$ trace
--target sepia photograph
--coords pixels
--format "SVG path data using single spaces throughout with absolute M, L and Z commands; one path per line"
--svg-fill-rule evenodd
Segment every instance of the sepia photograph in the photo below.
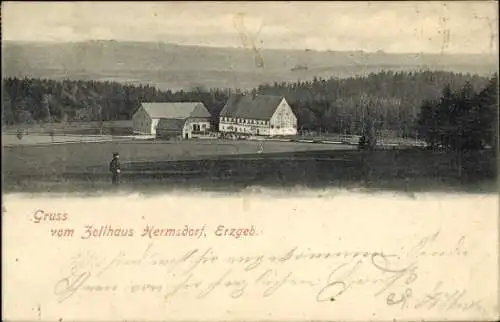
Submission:
M 336 2 L 311 5 L 305 2 L 290 3 L 132 3 L 39 3 L 7 2 L 3 5 L 2 74 L 2 130 L 4 191 L 48 192 L 53 191 L 107 191 L 118 186 L 126 191 L 186 188 L 241 190 L 253 186 L 286 188 L 295 186 L 382 189 L 405 191 L 496 191 L 498 29 L 494 2 L 457 3 L 395 2 L 380 3 Z M 399 27 L 370 32 L 390 19 Z
M 493 319 L 498 317 L 498 106 L 498 1 L 270 1 L 46 2 L 2 1 L 2 218 L 8 318 L 12 321 L 137 320 L 249 321 Z M 68 276 L 58 271 L 69 265 Z

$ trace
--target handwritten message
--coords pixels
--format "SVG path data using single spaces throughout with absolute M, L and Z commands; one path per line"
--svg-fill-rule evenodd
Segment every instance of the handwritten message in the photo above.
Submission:
M 465 236 L 460 236 L 453 247 L 445 249 L 436 249 L 433 245 L 439 236 L 439 231 L 423 238 L 407 252 L 390 254 L 362 250 L 326 252 L 308 250 L 295 246 L 283 252 L 272 255 L 261 254 L 228 256 L 211 247 L 190 249 L 178 255 L 166 255 L 152 242 L 138 255 L 122 250 L 110 257 L 103 257 L 94 251 L 79 253 L 72 258 L 68 273 L 54 284 L 54 294 L 61 303 L 77 294 L 104 293 L 149 294 L 161 301 L 167 301 L 181 293 L 194 299 L 201 299 L 211 296 L 227 296 L 236 300 L 251 291 L 265 298 L 271 297 L 279 292 L 286 292 L 293 288 L 299 288 L 315 297 L 317 303 L 340 301 L 342 297 L 356 289 L 371 289 L 374 297 L 380 297 L 389 306 L 398 306 L 403 310 L 411 306 L 415 309 L 477 311 L 482 314 L 487 313 L 480 300 L 468 298 L 466 289 L 453 288 L 442 280 L 438 280 L 425 292 L 415 294 L 413 290 L 419 279 L 420 258 L 460 258 L 468 255 Z M 257 235 L 253 224 L 248 228 L 227 228 L 222 224 L 211 230 L 205 225 L 198 227 L 164 228 L 146 224 L 141 229 L 117 227 L 112 225 L 85 225 L 79 234 L 81 239 L 132 237 L 151 239 L 173 237 L 207 238 L 207 231 L 215 236 L 240 238 Z M 107 283 L 107 277 L 112 276 L 117 270 L 138 269 L 158 269 L 154 279 L 148 280 L 140 277 L 125 284 L 119 282 Z M 69 219 L 68 213 L 52 212 L 37 209 L 32 216 L 33 223 L 50 222 L 63 222 Z M 296 264 L 308 265 L 312 263 L 327 268 L 327 274 L 317 276 L 293 272 Z M 50 228 L 50 236 L 60 238 L 75 236 L 75 228 Z M 215 267 L 220 273 L 207 279 L 204 272 Z
M 313 252 L 296 246 L 276 255 L 237 255 L 227 256 L 210 247 L 201 249 L 197 248 L 190 249 L 177 255 L 164 254 L 152 243 L 140 254 L 130 254 L 125 251 L 121 251 L 111 258 L 103 258 L 96 252 L 81 252 L 71 259 L 68 275 L 57 281 L 54 286 L 54 294 L 60 302 L 68 300 L 76 294 L 103 292 L 123 292 L 129 294 L 153 294 L 159 301 L 167 301 L 181 293 L 185 293 L 192 298 L 201 299 L 210 296 L 227 296 L 236 300 L 252 291 L 266 298 L 293 288 L 298 288 L 313 295 L 317 302 L 332 302 L 339 301 L 350 291 L 363 288 L 377 297 L 381 297 L 386 304 L 404 309 L 409 307 L 442 310 L 476 310 L 483 314 L 486 312 L 480 300 L 468 298 L 466 289 L 457 289 L 442 280 L 436 281 L 432 288 L 421 294 L 414 294 L 413 287 L 419 281 L 419 266 L 421 258 L 458 258 L 466 256 L 468 252 L 463 235 L 450 249 L 432 249 L 432 243 L 439 236 L 439 232 L 424 238 L 406 253 L 399 254 L 387 254 L 375 252 L 361 251 Z M 160 271 L 152 281 L 140 276 L 123 284 L 119 282 L 108 283 L 108 278 L 118 270 L 123 274 L 124 270 L 136 271 L 142 269 L 152 269 Z M 294 272 L 295 265 L 318 265 L 326 268 L 327 274 L 317 276 L 313 274 L 303 274 Z M 221 273 L 206 278 L 206 271 L 215 268 Z

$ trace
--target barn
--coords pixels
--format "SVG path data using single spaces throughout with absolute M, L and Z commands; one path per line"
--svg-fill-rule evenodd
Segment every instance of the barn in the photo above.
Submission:
M 286 100 L 283 96 L 265 95 L 253 95 L 235 94 L 230 97 L 224 107 L 220 114 L 219 121 L 219 131 L 226 134 L 230 133 L 248 135 L 275 136 L 297 135 L 297 119 L 291 108 Z
M 210 130 L 210 118 L 212 117 L 202 102 L 163 102 L 161 103 L 155 102 L 153 103 L 143 103 L 132 117 L 133 129 L 134 133 L 148 135 L 156 136 L 158 131 L 171 134 L 176 133 L 183 138 L 191 138 L 193 134 L 206 132 Z

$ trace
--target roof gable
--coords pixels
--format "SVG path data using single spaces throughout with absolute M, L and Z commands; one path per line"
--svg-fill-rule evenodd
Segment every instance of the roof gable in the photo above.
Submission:
M 220 115 L 222 117 L 227 117 L 251 119 L 268 120 L 271 118 L 284 97 L 280 96 L 266 95 L 258 95 L 254 97 L 250 95 L 235 94 L 229 98 Z
M 149 102 L 143 103 L 141 105 L 151 118 L 164 118 L 185 119 L 191 117 L 210 117 L 210 114 L 204 105 L 200 102 L 165 102 L 161 103 L 153 102 Z

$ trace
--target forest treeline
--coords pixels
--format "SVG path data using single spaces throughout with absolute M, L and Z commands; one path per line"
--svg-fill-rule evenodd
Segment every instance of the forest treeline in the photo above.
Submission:
M 484 88 L 479 91 L 475 91 L 471 84 L 467 83 L 458 90 L 452 90 L 449 86 L 445 86 L 440 97 L 434 100 L 427 100 L 423 102 L 417 121 L 417 131 L 426 142 L 432 147 L 440 146 L 450 150 L 460 151 L 481 149 L 486 146 L 497 147 L 498 139 L 498 78 L 495 74 Z
M 320 79 L 316 78 L 310 81 L 286 82 L 262 85 L 250 91 L 254 93 L 281 95 L 285 97 L 298 117 L 299 129 L 304 130 L 352 134 L 362 134 L 369 127 L 379 135 L 389 131 L 391 135 L 412 137 L 424 129 L 423 121 L 418 122 L 422 105 L 427 106 L 439 99 L 445 88 L 451 92 L 459 90 L 466 86 L 474 93 L 480 92 L 492 82 L 489 78 L 473 75 L 439 71 L 397 72 L 387 71 L 360 77 Z M 213 125 L 217 126 L 218 115 L 232 91 L 228 89 L 209 89 L 199 88 L 177 91 L 161 90 L 149 85 L 133 85 L 104 81 L 83 81 L 22 78 L 4 78 L 2 84 L 2 124 L 8 124 L 74 121 L 102 121 L 130 119 L 141 102 L 167 102 L 202 101 L 213 116 Z

